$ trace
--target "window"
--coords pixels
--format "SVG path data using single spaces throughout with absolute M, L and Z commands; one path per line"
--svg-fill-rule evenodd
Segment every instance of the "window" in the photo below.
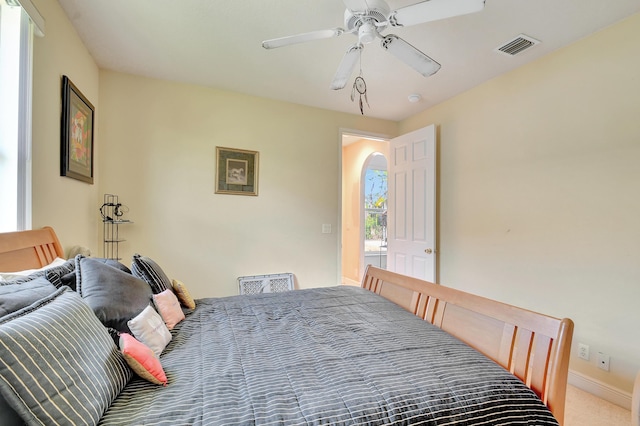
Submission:
M 32 43 L 34 34 L 44 35 L 44 21 L 30 0 L 0 0 L 0 205 L 0 232 L 4 232 L 27 229 L 31 227 L 31 83 Z
M 365 265 L 372 265 L 381 268 L 386 269 L 387 264 L 386 260 L 387 246 L 387 201 L 388 197 L 387 182 L 387 163 L 386 159 L 382 154 L 374 153 L 367 160 L 363 183 L 364 187 L 364 204 L 365 244 L 364 249 Z

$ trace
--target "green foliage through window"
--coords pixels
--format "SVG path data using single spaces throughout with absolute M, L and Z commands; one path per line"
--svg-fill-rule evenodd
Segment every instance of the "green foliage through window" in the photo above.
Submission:
M 380 241 L 380 246 L 386 246 L 386 220 L 387 198 L 387 170 L 379 170 L 367 169 L 365 176 L 365 239 Z

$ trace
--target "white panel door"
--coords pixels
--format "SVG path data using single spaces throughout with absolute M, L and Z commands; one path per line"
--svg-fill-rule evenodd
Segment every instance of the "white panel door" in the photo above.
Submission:
M 388 238 L 387 269 L 433 282 L 436 278 L 436 157 L 435 124 L 390 140 L 390 160 L 388 176 Z

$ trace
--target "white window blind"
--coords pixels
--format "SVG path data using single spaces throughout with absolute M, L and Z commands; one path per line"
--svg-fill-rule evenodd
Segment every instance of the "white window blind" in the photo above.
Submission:
M 0 211 L 0 232 L 29 229 L 31 225 L 31 127 L 32 77 L 32 50 L 34 34 L 44 35 L 44 20 L 30 0 L 0 0 L 0 203 L 3 207 Z

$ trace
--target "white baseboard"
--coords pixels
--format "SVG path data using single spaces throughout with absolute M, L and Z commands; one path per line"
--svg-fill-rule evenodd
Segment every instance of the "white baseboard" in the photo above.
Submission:
M 607 401 L 629 410 L 631 409 L 631 404 L 632 398 L 631 394 L 606 384 L 596 379 L 591 378 L 580 373 L 570 370 L 568 374 L 568 383 L 573 386 Z

